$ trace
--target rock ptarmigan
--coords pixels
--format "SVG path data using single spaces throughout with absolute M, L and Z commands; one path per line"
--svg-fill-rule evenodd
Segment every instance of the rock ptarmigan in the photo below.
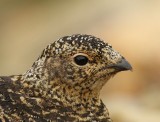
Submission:
M 5 76 L 0 76 L 0 121 L 3 122 L 70 122 L 74 121 L 87 122 L 111 122 L 107 109 L 99 97 L 100 91 L 107 81 L 118 72 L 132 69 L 131 65 L 127 62 L 123 56 L 112 48 L 112 46 L 100 39 L 90 35 L 86 35 L 76 34 L 77 35 L 67 36 L 63 37 L 49 45 L 45 48 L 39 58 L 35 61 L 30 69 L 25 73 L 21 75 Z

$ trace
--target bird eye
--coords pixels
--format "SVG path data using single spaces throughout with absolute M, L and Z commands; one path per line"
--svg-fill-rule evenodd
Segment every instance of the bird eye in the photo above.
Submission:
M 78 65 L 82 66 L 87 64 L 88 62 L 88 58 L 86 56 L 82 55 L 76 55 L 78 56 L 74 57 L 74 62 Z

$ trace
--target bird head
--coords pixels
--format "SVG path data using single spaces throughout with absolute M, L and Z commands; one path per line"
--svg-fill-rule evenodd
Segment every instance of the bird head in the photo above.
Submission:
M 44 68 L 47 73 L 50 80 L 51 81 L 57 81 L 57 82 L 73 88 L 78 91 L 84 91 L 93 90 L 97 89 L 99 91 L 106 82 L 113 76 L 118 72 L 132 69 L 131 65 L 126 61 L 124 57 L 120 55 L 121 54 L 114 50 L 110 44 L 106 43 L 102 40 L 93 36 L 89 35 L 84 35 L 76 34 L 78 35 L 66 36 L 62 38 L 61 38 L 48 46 L 43 52 L 39 59 L 45 58 Z
M 54 87 L 57 85 L 62 86 L 73 89 L 76 91 L 80 92 L 95 91 L 98 93 L 107 81 L 118 72 L 132 69 L 131 65 L 126 61 L 124 57 L 120 55 L 121 54 L 114 50 L 110 44 L 106 43 L 102 40 L 93 36 L 89 35 L 85 35 L 75 34 L 77 35 L 67 36 L 63 37 L 51 44 L 46 47 L 43 51 L 41 55 L 38 59 L 33 65 L 31 69 L 25 73 L 25 78 L 26 80 L 35 81 L 37 86 L 39 85 L 37 84 L 42 84 L 48 89 L 49 86 Z

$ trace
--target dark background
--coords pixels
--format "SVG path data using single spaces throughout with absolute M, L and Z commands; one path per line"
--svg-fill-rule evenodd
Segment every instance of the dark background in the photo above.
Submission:
M 67 35 L 71 35 L 76 33 L 89 34 L 99 37 L 108 42 L 126 58 L 132 65 L 134 69 L 133 72 L 123 72 L 118 74 L 106 84 L 101 93 L 102 98 L 109 110 L 114 122 L 160 122 L 160 47 L 160 0 L 88 0 L 84 1 L 72 0 L 62 1 L 64 2 L 53 0 L 0 0 L 0 75 L 11 75 L 24 73 L 32 64 L 37 58 L 48 43 L 51 43 L 61 37 Z

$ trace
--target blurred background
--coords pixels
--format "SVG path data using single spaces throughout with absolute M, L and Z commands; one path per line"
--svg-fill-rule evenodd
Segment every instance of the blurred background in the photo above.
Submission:
M 56 1 L 50 0 L 0 0 L 0 75 L 8 75 L 24 73 L 32 64 L 35 61 L 47 44 L 52 42 L 65 35 L 71 35 L 76 33 L 89 34 L 99 37 L 108 42 L 117 50 L 133 65 L 133 72 L 122 72 L 118 74 L 107 83 L 101 92 L 101 96 L 107 107 L 114 122 L 160 122 L 160 47 L 160 0 L 98 0 L 89 0 L 85 1 L 81 0 Z

